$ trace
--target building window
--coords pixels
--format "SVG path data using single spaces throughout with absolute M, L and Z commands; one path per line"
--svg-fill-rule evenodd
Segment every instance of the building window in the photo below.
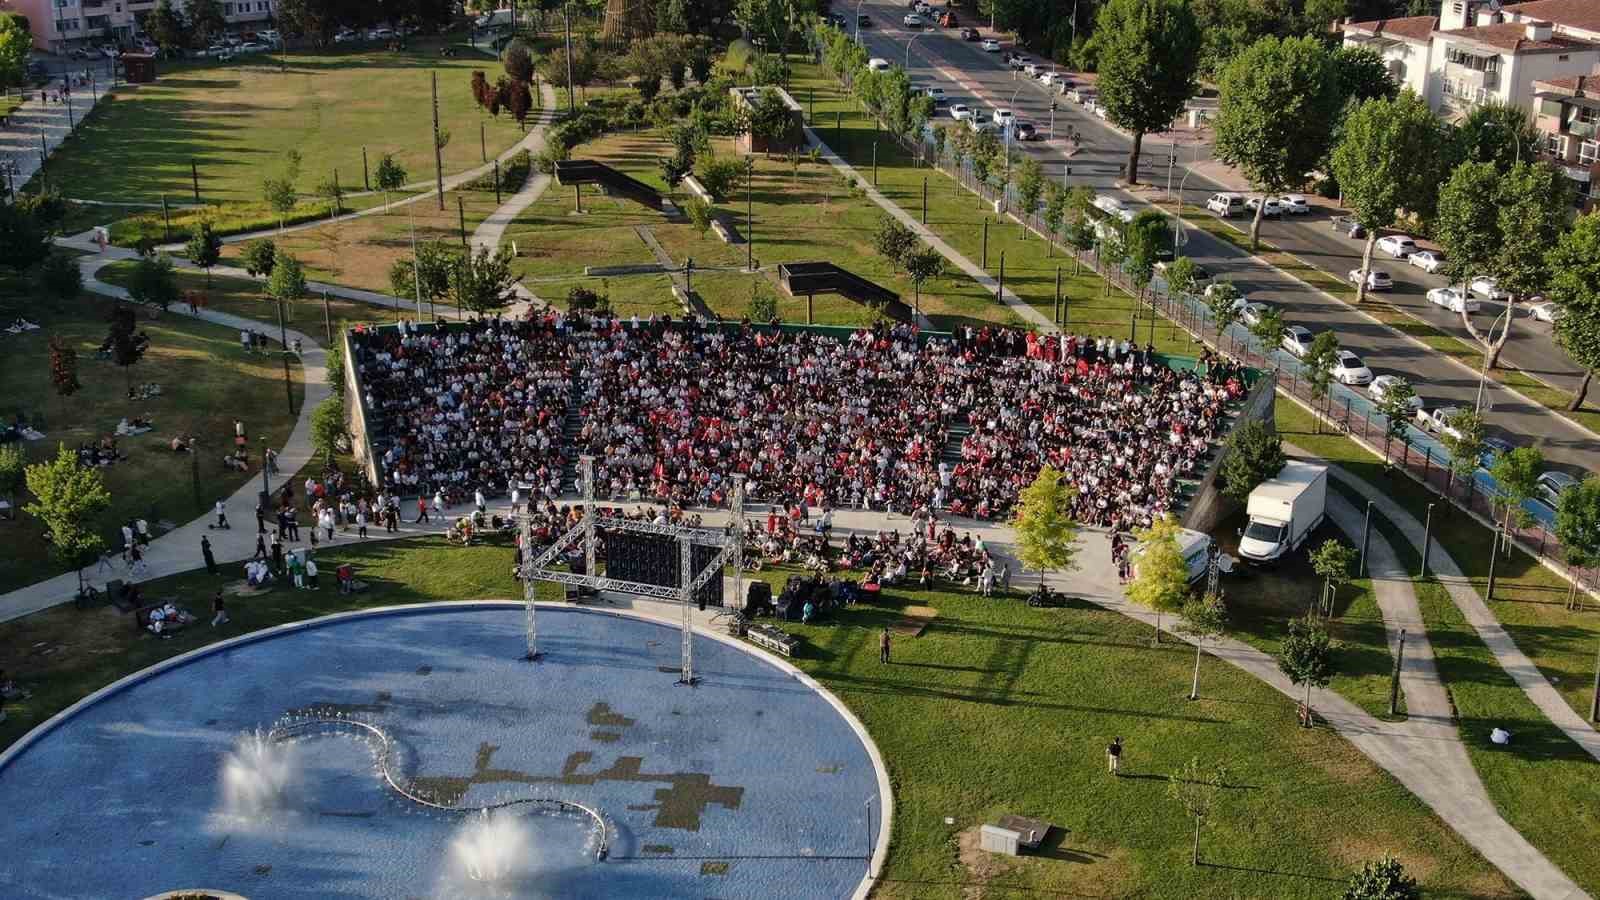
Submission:
M 1565 155 L 1563 146 L 1564 142 L 1564 138 L 1559 134 L 1546 132 L 1544 135 L 1544 149 L 1547 154 L 1554 156 L 1561 157 Z
M 1580 145 L 1579 156 L 1579 163 L 1583 165 L 1592 165 L 1598 160 L 1600 160 L 1600 142 L 1591 140 L 1585 141 Z
M 1592 124 L 1600 119 L 1600 111 L 1592 108 L 1579 106 L 1575 108 L 1573 119 L 1576 122 L 1586 124 Z

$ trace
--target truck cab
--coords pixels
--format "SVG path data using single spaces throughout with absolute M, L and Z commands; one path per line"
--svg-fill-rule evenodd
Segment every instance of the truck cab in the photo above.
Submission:
M 1250 494 L 1246 505 L 1247 523 L 1240 535 L 1239 554 L 1246 561 L 1259 564 L 1272 563 L 1297 550 L 1325 517 L 1327 468 L 1291 459 L 1277 476 L 1261 483 Z

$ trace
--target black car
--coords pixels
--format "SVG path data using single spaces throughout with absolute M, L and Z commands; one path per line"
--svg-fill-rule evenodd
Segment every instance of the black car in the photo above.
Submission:
M 868 28 L 872 27 L 872 22 L 871 17 L 865 14 L 857 15 L 857 26 L 860 28 Z
M 1333 230 L 1348 237 L 1363 240 L 1366 236 L 1365 228 L 1352 216 L 1341 216 L 1330 219 L 1330 225 Z
M 967 27 L 961 29 L 959 33 L 962 40 L 972 42 L 980 40 L 980 32 L 975 28 Z
M 842 29 L 846 27 L 846 20 L 843 14 L 837 13 L 828 13 L 826 17 L 827 22 L 835 27 Z
M 1039 139 L 1039 135 L 1035 127 L 1031 122 L 1019 121 L 1014 125 L 1014 138 L 1018 141 L 1034 141 Z

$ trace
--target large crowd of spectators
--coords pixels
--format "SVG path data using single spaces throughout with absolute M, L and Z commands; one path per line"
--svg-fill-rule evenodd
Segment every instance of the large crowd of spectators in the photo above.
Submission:
M 357 334 L 354 347 L 385 490 L 397 494 L 441 494 L 452 504 L 482 492 L 547 505 L 562 493 L 563 468 L 580 453 L 595 456 L 595 494 L 602 502 L 651 501 L 678 507 L 725 505 L 733 472 L 744 473 L 748 499 L 790 507 L 868 508 L 907 514 L 929 509 L 982 519 L 1005 517 L 1043 463 L 1061 469 L 1078 489 L 1076 514 L 1082 522 L 1121 530 L 1145 525 L 1179 503 L 1179 479 L 1198 474 L 1209 443 L 1223 433 L 1230 404 L 1244 394 L 1243 374 L 1234 362 L 1207 357 L 1195 371 L 1180 372 L 1164 365 L 1151 349 L 1104 337 L 1035 334 L 995 327 L 963 328 L 951 337 L 923 340 L 905 323 L 857 329 L 844 337 L 659 319 L 646 322 L 541 311 L 523 320 L 479 319 L 444 331 L 412 327 Z M 959 460 L 945 458 L 958 445 Z

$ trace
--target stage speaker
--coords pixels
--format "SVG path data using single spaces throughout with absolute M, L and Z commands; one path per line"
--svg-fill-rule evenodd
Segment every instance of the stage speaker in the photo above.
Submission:
M 744 607 L 746 610 L 771 608 L 772 604 L 772 596 L 771 585 L 764 581 L 753 581 L 747 584 L 747 590 Z

